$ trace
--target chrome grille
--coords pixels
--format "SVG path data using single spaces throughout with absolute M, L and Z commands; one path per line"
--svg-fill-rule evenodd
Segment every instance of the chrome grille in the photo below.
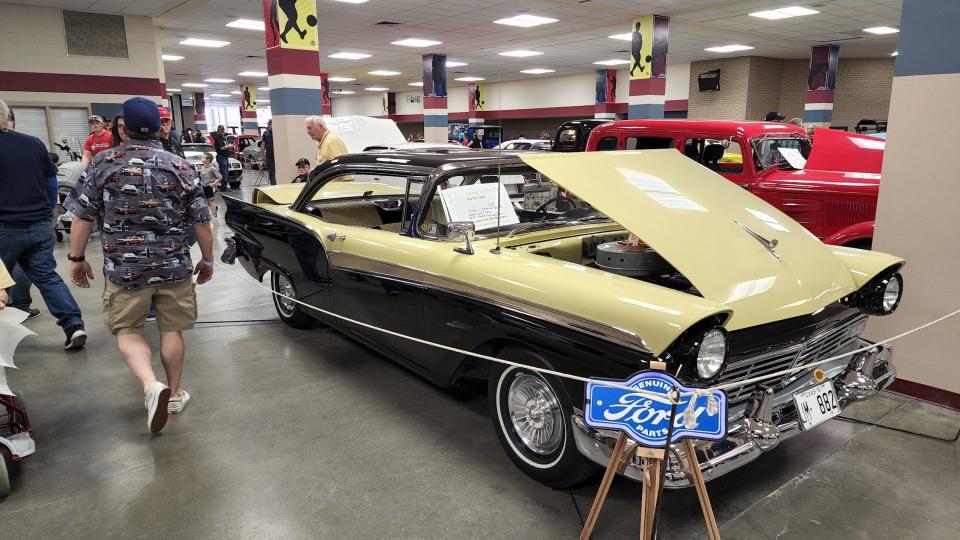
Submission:
M 728 365 L 719 379 L 717 384 L 724 384 L 757 377 L 824 359 L 834 354 L 857 335 L 848 334 L 849 330 L 866 320 L 866 316 L 859 315 L 820 330 L 806 341 L 754 355 L 732 358 Z M 751 384 L 732 388 L 727 391 L 729 406 L 737 405 L 747 400 L 758 384 Z M 766 383 L 776 388 L 783 387 L 801 376 L 803 372 L 797 372 Z

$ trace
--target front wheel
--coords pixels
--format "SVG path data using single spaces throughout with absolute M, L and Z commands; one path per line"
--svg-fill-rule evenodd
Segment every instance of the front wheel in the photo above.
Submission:
M 292 300 L 297 298 L 295 286 L 291 278 L 278 271 L 271 271 L 271 282 L 272 290 L 277 293 L 272 295 L 275 307 L 281 320 L 291 327 L 299 329 L 307 329 L 315 327 L 318 321 L 307 313 L 305 307 Z
M 557 488 L 567 488 L 581 483 L 593 476 L 597 470 L 597 466 L 584 457 L 577 449 L 571 430 L 570 414 L 572 405 L 557 381 L 530 370 L 511 366 L 495 365 L 491 369 L 488 385 L 489 407 L 499 441 L 515 465 L 532 478 L 546 485 Z M 520 362 L 541 364 L 533 352 L 520 348 L 508 347 L 497 356 Z

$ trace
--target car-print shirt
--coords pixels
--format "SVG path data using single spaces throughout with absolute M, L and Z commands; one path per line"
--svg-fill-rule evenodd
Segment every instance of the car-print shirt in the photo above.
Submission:
M 111 282 L 125 289 L 137 289 L 190 279 L 193 270 L 187 238 L 187 228 L 210 220 L 210 215 L 197 172 L 185 159 L 163 150 L 160 142 L 151 140 L 132 140 L 127 144 L 101 153 L 96 156 L 75 189 L 63 205 L 77 217 L 91 221 L 102 220 L 101 242 L 104 255 L 104 274 Z

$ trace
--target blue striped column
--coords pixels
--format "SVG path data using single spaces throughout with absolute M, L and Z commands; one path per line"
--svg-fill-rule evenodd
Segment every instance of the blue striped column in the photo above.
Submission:
M 425 142 L 442 143 L 449 141 L 447 89 L 446 55 L 438 54 L 425 54 L 423 58 L 423 84 L 424 138 Z
M 200 92 L 193 93 L 194 113 L 194 117 L 195 129 L 199 131 L 206 131 L 208 130 L 205 118 L 205 105 L 204 94 Z
M 803 121 L 805 125 L 820 127 L 830 127 L 832 120 L 834 94 L 834 90 L 807 90 L 805 98 Z

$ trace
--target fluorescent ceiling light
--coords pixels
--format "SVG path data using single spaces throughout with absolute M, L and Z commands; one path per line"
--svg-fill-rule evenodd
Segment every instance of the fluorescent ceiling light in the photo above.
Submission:
M 414 82 L 408 83 L 408 86 L 415 86 L 422 87 L 424 83 L 421 81 L 419 82 Z
M 179 92 L 182 90 L 178 88 L 168 88 L 167 91 L 167 93 Z
M 204 82 L 213 83 L 223 83 L 223 84 L 235 82 L 235 80 L 233 79 L 221 78 L 209 78 L 204 80 L 206 81 Z
M 188 87 L 204 88 L 209 86 L 208 84 L 198 83 L 191 83 L 187 82 L 189 83 L 183 83 L 183 85 L 181 86 Z
M 257 102 L 257 104 L 266 103 L 270 103 L 270 100 L 268 99 L 258 99 Z
M 409 38 L 392 42 L 391 44 L 400 46 L 415 47 L 425 47 L 437 45 L 442 44 L 442 42 L 438 41 L 424 39 L 412 38 Z
M 268 73 L 264 72 L 254 71 L 245 71 L 238 73 L 239 76 L 252 77 L 267 77 Z
M 608 36 L 608 38 L 625 41 L 631 41 L 633 35 L 630 31 L 626 33 L 616 34 Z
M 772 10 L 767 10 L 750 13 L 749 16 L 767 19 L 770 20 L 776 20 L 800 16 L 818 14 L 819 11 L 797 6 L 792 6 L 790 7 L 780 8 Z
M 239 95 L 242 93 L 239 91 L 231 91 L 230 94 L 235 95 Z
M 494 21 L 495 24 L 514 26 L 527 28 L 557 22 L 557 19 L 526 14 L 523 14 Z
M 468 65 L 469 64 L 465 62 L 453 61 L 448 60 L 446 64 L 447 67 L 460 67 Z
M 335 1 L 343 3 L 358 4 L 364 3 L 368 1 L 369 0 L 333 0 Z
M 553 69 L 537 68 L 530 68 L 532 69 L 521 70 L 521 73 L 539 75 L 537 74 L 541 74 L 552 73 L 557 71 Z
M 463 77 L 455 78 L 456 81 L 469 82 L 481 81 L 486 80 L 482 77 L 470 76 L 467 76 Z
M 232 97 L 229 95 L 231 94 L 214 93 L 208 95 L 211 97 L 226 98 Z
M 328 77 L 328 81 L 335 82 L 349 82 L 354 81 L 357 79 L 350 77 L 335 76 L 331 77 Z
M 898 51 L 895 51 L 891 53 L 891 56 L 895 57 L 898 56 Z
M 383 91 L 389 91 L 389 88 L 383 87 L 368 87 L 364 89 L 367 91 L 372 91 L 376 92 Z
M 734 45 L 718 46 L 705 48 L 704 50 L 710 52 L 725 53 L 730 52 L 743 51 L 753 49 L 755 48 L 751 46 L 732 44 Z
M 331 92 L 334 94 L 344 95 L 355 94 L 355 91 L 347 90 L 335 90 Z
M 402 73 L 397 71 L 385 70 L 376 70 L 367 72 L 369 75 L 380 76 L 394 76 L 399 75 Z
M 608 60 L 597 61 L 593 62 L 594 65 L 598 65 L 611 66 L 629 64 L 631 60 L 623 59 L 612 59 Z
M 369 58 L 373 55 L 367 53 L 347 52 L 344 51 L 335 53 L 328 56 L 329 58 L 342 59 L 356 60 Z
M 205 47 L 218 48 L 226 46 L 231 43 L 227 41 L 193 38 L 189 38 L 179 42 L 181 45 Z
M 265 31 L 265 25 L 263 21 L 258 20 L 246 19 L 240 18 L 226 24 L 227 27 L 251 30 Z
M 515 57 L 519 58 L 535 56 L 542 55 L 542 52 L 526 50 L 515 50 L 511 51 L 497 53 L 502 56 Z
M 167 61 L 179 61 L 183 59 L 184 57 L 179 55 L 167 54 L 162 54 L 162 60 Z
M 885 26 L 881 26 L 877 27 L 873 27 L 864 29 L 864 31 L 873 34 L 881 35 L 898 33 L 899 29 L 894 28 Z
M 264 91 L 268 91 L 271 89 L 268 87 L 257 87 L 258 90 Z

